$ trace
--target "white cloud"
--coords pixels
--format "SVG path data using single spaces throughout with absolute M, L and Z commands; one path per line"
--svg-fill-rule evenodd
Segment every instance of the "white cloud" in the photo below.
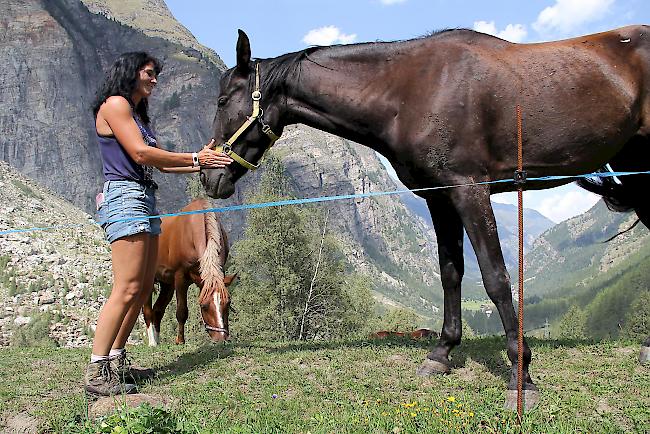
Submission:
M 525 26 L 521 24 L 508 24 L 505 29 L 498 31 L 494 21 L 486 22 L 488 21 L 475 21 L 473 27 L 473 29 L 480 32 L 496 36 L 511 42 L 521 42 L 527 37 L 527 31 Z
M 380 0 L 382 4 L 387 5 L 391 5 L 396 4 L 403 3 L 407 0 Z
M 559 32 L 564 35 L 577 31 L 582 24 L 602 18 L 608 11 L 614 0 L 556 0 L 555 5 L 547 7 L 538 15 L 537 20 L 533 23 L 532 27 L 537 31 L 544 34 L 555 32 Z
M 341 32 L 337 27 L 331 25 L 311 30 L 303 37 L 302 41 L 306 44 L 324 46 L 335 44 L 346 44 L 354 42 L 357 36 L 356 34 L 352 34 L 348 35 Z
M 588 210 L 601 198 L 599 196 L 583 190 L 574 190 L 563 194 L 555 194 L 542 200 L 540 204 L 536 209 L 545 216 L 558 223 Z

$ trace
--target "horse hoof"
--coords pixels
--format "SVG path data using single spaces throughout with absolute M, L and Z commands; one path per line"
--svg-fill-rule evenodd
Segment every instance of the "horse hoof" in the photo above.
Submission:
M 425 358 L 424 362 L 420 366 L 415 373 L 419 376 L 428 376 L 434 374 L 446 374 L 450 372 L 450 368 L 448 364 L 438 361 Z
M 524 411 L 529 411 L 537 406 L 540 398 L 540 394 L 538 390 L 528 389 L 523 389 L 522 392 L 523 407 Z M 517 390 L 512 390 L 508 389 L 507 391 L 505 404 L 504 405 L 504 409 L 513 411 L 517 411 Z
M 646 346 L 642 346 L 640 352 L 639 357 L 639 361 L 641 365 L 646 365 L 650 364 L 650 347 Z

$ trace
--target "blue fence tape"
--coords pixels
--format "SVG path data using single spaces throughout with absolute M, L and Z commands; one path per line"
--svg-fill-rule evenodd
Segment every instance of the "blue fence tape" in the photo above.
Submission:
M 292 199 L 279 201 L 250 204 L 236 205 L 225 207 L 209 208 L 200 210 L 154 215 L 154 216 L 113 219 L 102 222 L 92 222 L 80 224 L 74 224 L 27 228 L 23 229 L 15 229 L 0 231 L 0 236 L 17 233 L 77 228 L 91 224 L 96 225 L 107 223 L 139 221 L 155 218 L 162 218 L 185 215 L 202 214 L 210 212 L 227 212 L 290 205 L 296 205 L 334 201 L 361 198 L 365 198 L 399 194 L 438 190 L 442 189 L 464 187 L 475 185 L 483 185 L 503 183 L 513 183 L 514 179 L 499 180 L 442 186 L 400 190 L 332 196 L 324 196 L 312 198 Z M 601 178 L 634 175 L 650 174 L 650 171 L 628 171 L 626 172 L 597 172 L 580 175 L 555 175 L 527 178 L 526 182 L 537 181 L 548 181 L 585 178 Z

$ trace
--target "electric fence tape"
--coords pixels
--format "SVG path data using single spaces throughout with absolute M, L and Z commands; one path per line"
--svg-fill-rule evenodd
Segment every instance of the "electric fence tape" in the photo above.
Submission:
M 513 183 L 515 179 L 504 179 L 500 180 L 488 181 L 471 183 L 410 189 L 331 196 L 324 196 L 312 198 L 295 199 L 249 204 L 236 205 L 173 213 L 162 214 L 144 217 L 136 217 L 113 219 L 100 222 L 60 225 L 5 230 L 0 232 L 0 236 L 19 233 L 76 228 L 91 224 L 100 225 L 107 223 L 138 221 L 184 215 L 201 214 L 212 212 L 218 213 L 290 205 L 298 205 L 361 198 L 365 198 L 418 192 L 439 190 L 443 189 L 503 183 Z M 631 172 L 597 172 L 581 175 L 555 175 L 532 178 L 527 178 L 527 182 L 538 181 L 549 181 L 584 178 L 597 178 L 616 177 L 632 175 L 650 174 L 650 171 L 633 171 Z

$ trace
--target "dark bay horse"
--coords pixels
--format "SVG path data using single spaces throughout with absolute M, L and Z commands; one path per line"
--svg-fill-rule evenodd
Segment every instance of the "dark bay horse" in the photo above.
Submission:
M 215 213 L 210 212 L 202 214 L 193 214 L 170 217 L 163 219 L 159 244 L 157 270 L 155 279 L 159 284 L 160 288 L 158 297 L 153 308 L 151 295 L 143 307 L 143 314 L 147 330 L 149 345 L 154 346 L 159 344 L 160 325 L 166 308 L 175 293 L 177 305 L 176 316 L 178 323 L 177 344 L 185 343 L 184 326 L 188 317 L 187 292 L 190 285 L 194 283 L 200 288 L 199 303 L 205 328 L 213 341 L 224 341 L 229 337 L 228 318 L 230 299 L 227 287 L 235 276 L 224 276 L 223 268 L 228 256 L 228 243 L 226 233 Z M 205 200 L 194 200 L 180 211 L 193 211 L 209 208 L 210 204 Z
M 614 170 L 650 170 L 650 27 L 638 25 L 562 41 L 533 44 L 516 44 L 470 30 L 451 30 L 408 41 L 315 47 L 269 59 L 252 60 L 249 39 L 241 30 L 237 43 L 237 65 L 222 75 L 214 125 L 214 138 L 239 164 L 200 172 L 203 185 L 210 196 L 224 198 L 234 193 L 234 183 L 256 164 L 288 124 L 302 123 L 357 142 L 380 152 L 391 162 L 402 182 L 411 189 L 440 186 L 463 186 L 419 193 L 428 203 L 437 236 L 444 301 L 444 321 L 440 339 L 417 372 L 422 375 L 450 371 L 449 352 L 461 341 L 461 282 L 463 275 L 463 228 L 467 233 L 476 253 L 486 291 L 498 310 L 507 336 L 507 354 L 513 366 L 509 388 L 517 387 L 517 321 L 489 195 L 518 188 L 512 183 L 482 184 L 478 182 L 513 178 L 517 165 L 517 136 L 516 105 L 523 107 L 523 162 L 529 178 L 550 175 L 575 175 L 589 173 L 611 163 Z M 598 184 L 590 187 L 623 202 L 622 208 L 635 210 L 642 222 L 650 227 L 650 176 L 626 176 L 617 190 Z M 524 389 L 536 390 L 528 371 L 531 356 L 529 346 L 524 344 Z M 569 179 L 551 182 L 527 182 L 524 189 L 543 189 L 567 183 Z M 649 340 L 644 347 L 647 360 Z

